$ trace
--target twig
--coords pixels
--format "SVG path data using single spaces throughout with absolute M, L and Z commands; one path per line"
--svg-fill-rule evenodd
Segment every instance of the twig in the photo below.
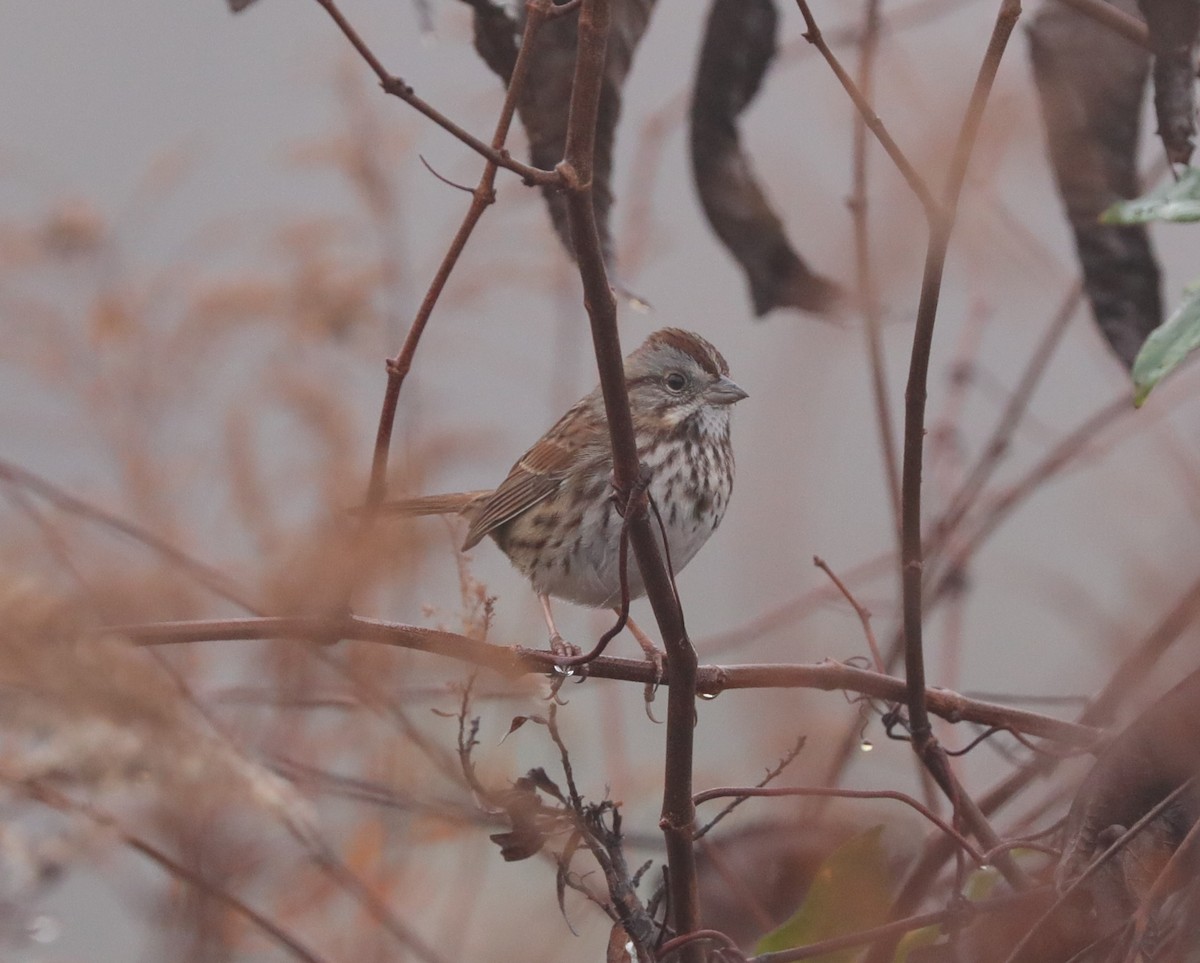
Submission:
M 533 40 L 546 18 L 550 0 L 532 0 L 527 5 L 527 16 L 521 45 L 489 150 L 495 157 L 489 155 L 467 211 L 428 288 L 399 353 L 387 363 L 388 378 L 377 431 L 370 476 L 362 521 L 364 529 L 371 524 L 373 513 L 386 494 L 386 475 L 391 440 L 400 392 L 411 366 L 425 328 L 451 273 L 483 213 L 495 200 L 495 180 L 498 168 L 512 163 L 500 163 L 509 156 L 503 150 L 515 111 L 518 98 L 528 75 L 530 52 L 534 46 Z M 333 15 L 354 43 L 358 35 L 342 20 L 331 0 L 317 0 Z M 360 50 L 382 81 L 387 74 L 364 46 Z
M 4 782 L 33 799 L 61 812 L 82 815 L 94 823 L 114 833 L 123 844 L 147 857 L 174 877 L 224 905 L 247 920 L 270 939 L 285 949 L 293 957 L 306 963 L 327 963 L 324 959 L 301 943 L 281 926 L 263 915 L 232 893 L 208 880 L 192 869 L 180 863 L 146 840 L 123 829 L 114 817 L 83 802 L 77 801 L 43 782 L 23 780 L 4 773 L 0 777 Z
M 809 797 L 868 799 L 889 799 L 899 801 L 911 807 L 933 824 L 960 847 L 979 866 L 986 865 L 985 855 L 979 851 L 964 837 L 938 816 L 910 795 L 895 790 L 856 790 L 827 787 L 799 787 L 777 788 L 749 787 L 720 787 L 698 793 L 693 800 L 698 805 L 711 799 L 733 797 L 741 799 L 757 797 Z
M 629 500 L 641 475 L 617 329 L 616 308 L 599 241 L 593 199 L 593 168 L 597 120 L 610 21 L 609 0 L 585 0 L 580 9 L 577 34 L 577 57 L 563 160 L 557 168 L 564 182 L 568 222 L 590 324 L 613 452 L 613 482 L 618 497 L 623 500 L 631 543 L 668 657 L 671 684 L 668 697 L 664 790 L 660 826 L 664 833 L 670 872 L 671 906 L 676 933 L 683 934 L 699 928 L 698 894 L 693 844 L 694 807 L 691 801 L 697 655 L 687 636 L 673 585 L 652 533 L 645 497 Z M 700 963 L 700 948 L 689 945 L 682 950 L 683 963 Z
M 315 0 L 322 6 L 377 77 L 383 90 L 408 104 L 485 158 L 492 167 L 507 169 L 521 176 L 526 183 L 533 185 L 555 185 L 560 181 L 554 172 L 542 170 L 515 160 L 503 148 L 503 142 L 488 144 L 468 132 L 418 96 L 410 85 L 388 72 L 342 13 L 334 0 Z
M 1026 904 L 1049 888 L 1048 887 L 986 900 L 960 902 L 938 911 L 913 916 L 844 936 L 836 937 L 803 947 L 763 954 L 750 959 L 747 963 L 791 963 L 823 956 L 841 950 L 863 946 L 881 940 L 900 937 L 912 931 L 954 920 L 965 922 L 979 914 L 1006 910 Z
M 262 639 L 290 639 L 313 643 L 352 639 L 441 655 L 511 677 L 527 674 L 552 675 L 559 660 L 551 651 L 494 645 L 451 632 L 354 616 L 331 618 L 277 617 L 273 618 L 188 621 L 112 626 L 99 630 L 129 637 L 137 646 Z M 691 692 L 713 695 L 736 689 L 799 688 L 855 692 L 885 701 L 902 701 L 907 690 L 904 680 L 833 661 L 811 664 L 781 664 L 705 665 L 696 668 Z M 1022 709 L 971 699 L 949 690 L 933 688 L 925 693 L 928 710 L 951 721 L 1003 727 L 1085 749 L 1095 748 L 1101 735 L 1096 729 Z M 655 681 L 655 666 L 645 661 L 601 656 L 589 665 L 589 677 L 646 683 Z M 681 681 L 672 669 L 661 684 L 679 688 Z
M 1148 28 L 1144 22 L 1103 0 L 1059 0 L 1065 5 L 1095 20 L 1144 49 L 1151 50 Z
M 854 233 L 857 286 L 865 322 L 864 333 L 871 374 L 871 385 L 886 481 L 891 504 L 897 551 L 900 544 L 900 469 L 882 341 L 882 317 L 876 292 L 871 257 L 868 196 L 868 152 L 867 125 L 862 111 L 855 111 L 852 148 L 853 190 L 850 202 Z M 881 24 L 880 0 L 866 0 L 859 45 L 858 85 L 864 100 L 869 103 L 873 98 L 873 79 Z
M 685 947 L 698 942 L 716 943 L 721 945 L 723 955 L 738 961 L 745 961 L 746 958 L 732 938 L 722 932 L 711 929 L 699 929 L 674 938 L 663 943 L 658 952 L 658 959 L 665 961 L 669 959 L 671 955 Z
M 144 546 L 164 558 L 210 591 L 250 613 L 261 614 L 257 606 L 238 592 L 224 573 L 196 559 L 140 526 L 71 495 L 62 490 L 49 481 L 12 463 L 0 459 L 0 480 L 20 489 L 32 492 L 62 511 L 82 517 L 108 528 Z
M 862 625 L 877 672 L 886 673 L 885 665 L 871 623 L 871 614 L 869 610 L 860 604 L 848 588 L 821 557 L 814 555 L 813 560 L 814 565 L 824 571 L 855 611 Z
M 788 766 L 798 757 L 806 742 L 806 736 L 800 736 L 776 766 L 768 771 L 760 782 L 756 784 L 756 788 L 763 788 L 785 771 Z M 746 797 L 742 797 L 734 800 L 723 808 L 694 834 L 694 839 L 699 840 L 703 838 L 725 818 L 744 802 Z M 700 801 L 697 797 L 693 797 L 693 802 L 698 805 Z
M 922 477 L 928 371 L 946 256 L 957 213 L 957 205 L 988 97 L 1007 43 L 1021 11 L 1019 0 L 1003 0 L 956 142 L 942 202 L 931 222 L 906 391 L 902 480 L 902 574 L 906 680 L 909 687 L 907 703 L 914 750 L 976 836 L 990 850 L 1002 842 L 969 797 L 961 788 L 932 732 L 925 702 L 925 673 L 923 643 L 923 578 L 921 481 Z M 1030 884 L 1025 874 L 1008 855 L 997 860 L 997 867 L 1014 888 L 1023 889 Z
M 1060 890 L 1056 899 L 1044 913 L 1035 920 L 1005 959 L 1003 963 L 1016 963 L 1035 935 L 1087 880 L 1169 807 L 1195 784 L 1197 777 L 1192 777 L 1176 787 L 1151 808 L 1101 853 L 1087 865 L 1085 869 L 1065 887 Z
M 806 26 L 804 38 L 819 50 L 854 103 L 867 126 L 871 130 L 921 203 L 931 225 L 941 216 L 940 205 L 930 191 L 924 180 L 892 137 L 861 91 L 830 49 L 813 16 L 806 0 L 796 0 Z

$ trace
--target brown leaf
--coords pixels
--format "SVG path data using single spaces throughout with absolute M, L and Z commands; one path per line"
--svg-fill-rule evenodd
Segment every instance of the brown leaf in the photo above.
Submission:
M 630 939 L 624 928 L 619 923 L 615 923 L 611 929 L 606 954 L 606 963 L 632 963 L 632 958 L 628 950 Z
M 1118 357 L 1130 367 L 1147 335 L 1163 320 L 1158 267 L 1145 227 L 1102 225 L 1097 219 L 1113 202 L 1139 194 L 1136 160 L 1141 102 L 1150 63 L 1146 52 L 1101 24 L 1063 4 L 1053 3 L 1042 6 L 1029 31 L 1032 60 L 1055 176 L 1074 233 L 1086 291 L 1101 331 Z M 1127 12 L 1135 11 L 1134 0 L 1114 0 L 1113 5 Z
M 552 169 L 563 159 L 576 55 L 577 17 L 569 14 L 545 22 L 533 43 L 530 70 L 517 104 L 518 115 L 530 139 L 530 163 L 542 169 Z M 608 215 L 613 203 L 611 177 L 616 129 L 621 107 L 621 94 L 637 46 L 648 24 L 655 0 L 613 0 L 595 146 L 593 196 L 602 252 L 610 268 L 614 262 Z M 474 9 L 475 48 L 483 60 L 507 85 L 516 57 L 516 41 L 524 26 L 523 4 L 520 18 L 516 20 L 487 0 L 467 0 Z M 569 254 L 573 254 L 566 217 L 566 201 L 554 188 L 544 187 L 543 192 L 556 233 Z
M 711 227 L 745 271 L 756 316 L 761 316 L 778 307 L 792 307 L 819 313 L 831 313 L 842 295 L 837 285 L 812 271 L 792 247 L 781 222 L 758 183 L 750 160 L 741 145 L 737 119 L 759 91 L 760 84 L 776 53 L 777 11 L 774 0 L 714 0 L 709 13 L 691 107 L 691 157 L 696 188 Z

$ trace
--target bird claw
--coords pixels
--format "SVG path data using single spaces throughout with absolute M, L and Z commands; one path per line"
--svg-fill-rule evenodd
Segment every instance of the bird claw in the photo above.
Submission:
M 652 707 L 659 683 L 657 682 L 647 683 L 644 688 L 644 706 L 647 717 L 653 723 L 662 725 L 662 721 L 653 715 Z
M 582 654 L 582 649 L 576 645 L 566 642 L 560 634 L 556 632 L 549 637 L 549 648 L 557 658 L 575 658 Z

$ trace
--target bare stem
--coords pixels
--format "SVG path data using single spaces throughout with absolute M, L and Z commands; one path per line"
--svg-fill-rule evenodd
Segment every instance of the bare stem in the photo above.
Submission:
M 417 95 L 411 86 L 387 70 L 343 14 L 334 0 L 316 0 L 326 11 L 362 58 L 376 75 L 384 91 L 399 98 L 478 153 L 494 167 L 507 169 L 520 175 L 527 184 L 552 185 L 558 184 L 558 177 L 554 172 L 542 170 L 520 162 L 511 157 L 501 143 L 488 144 L 468 132 Z M 510 83 L 510 92 L 514 85 Z
M 683 935 L 699 928 L 699 906 L 693 838 L 695 810 L 691 799 L 697 656 L 687 636 L 675 589 L 654 540 L 644 490 L 638 485 L 641 472 L 625 383 L 623 361 L 617 326 L 616 304 L 609 282 L 598 236 L 593 199 L 593 168 L 597 120 L 610 19 L 609 0 L 584 0 L 579 13 L 576 66 L 563 162 L 557 167 L 564 180 L 569 228 L 582 283 L 608 422 L 613 458 L 613 483 L 624 506 L 630 541 L 668 656 L 670 686 L 668 698 L 664 790 L 660 826 L 664 833 L 670 877 L 671 907 L 676 934 Z M 702 947 L 693 943 L 680 948 L 682 963 L 701 963 Z M 629 497 L 636 489 L 643 493 L 637 498 Z

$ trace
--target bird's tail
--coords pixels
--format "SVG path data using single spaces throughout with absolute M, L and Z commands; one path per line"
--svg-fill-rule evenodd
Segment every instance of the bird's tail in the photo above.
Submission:
M 381 504 L 378 510 L 380 514 L 412 516 L 445 515 L 461 514 L 480 497 L 490 493 L 486 491 L 474 491 L 423 496 L 387 501 Z

